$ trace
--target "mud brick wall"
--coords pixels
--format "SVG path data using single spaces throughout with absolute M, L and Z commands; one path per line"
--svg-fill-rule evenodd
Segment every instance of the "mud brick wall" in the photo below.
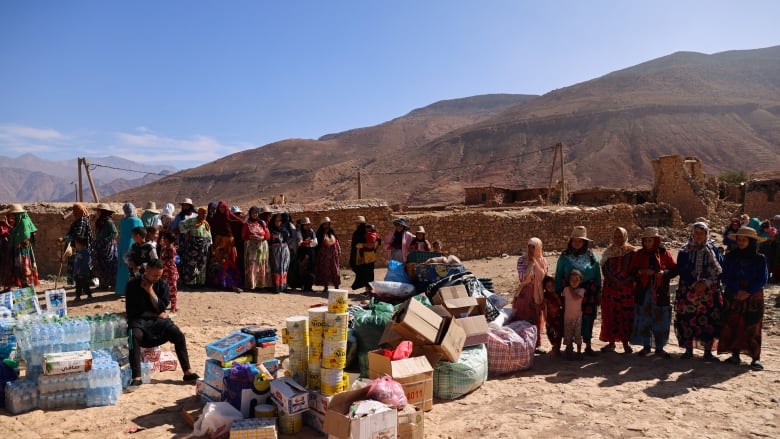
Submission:
M 752 217 L 757 217 L 763 219 L 770 219 L 775 215 L 780 214 L 780 180 L 762 180 L 748 182 L 745 192 L 743 207 L 743 211 Z
M 50 275 L 58 274 L 60 267 L 59 255 L 63 252 L 63 245 L 57 240 L 67 234 L 74 217 L 63 218 L 64 215 L 71 211 L 73 203 L 33 203 L 31 204 L 22 204 L 28 212 L 31 219 L 37 228 L 34 250 L 40 278 L 45 279 Z M 112 217 L 118 228 L 118 222 L 125 215 L 117 213 Z M 92 214 L 98 203 L 84 203 Z M 114 211 L 121 212 L 121 204 L 108 203 Z M 66 275 L 67 264 L 62 264 L 62 276 Z M 4 210 L 9 206 L 0 206 L 0 210 Z M 138 215 L 143 212 L 139 208 Z
M 692 222 L 698 217 L 709 217 L 709 205 L 701 193 L 697 193 L 695 185 L 705 185 L 700 168 L 700 163 L 691 158 L 687 160 L 678 155 L 660 157 L 652 162 L 655 173 L 653 192 L 655 203 L 667 203 L 679 210 L 682 219 L 687 222 Z
M 587 226 L 589 236 L 598 247 L 608 245 L 615 227 L 623 226 L 634 240 L 644 226 L 678 227 L 681 223 L 679 213 L 672 206 L 649 204 L 634 206 L 624 204 L 596 207 L 537 207 L 533 208 L 471 209 L 463 208 L 444 211 L 401 214 L 394 212 L 385 201 L 361 201 L 325 205 L 284 206 L 297 219 L 308 217 L 316 228 L 327 215 L 338 235 L 342 247 L 341 264 L 347 268 L 352 233 L 355 229 L 355 218 L 359 215 L 365 216 L 368 222 L 376 225 L 382 239 L 393 228 L 392 221 L 397 218 L 405 218 L 413 230 L 420 225 L 424 226 L 429 240 L 441 240 L 446 251 L 465 260 L 506 254 L 517 254 L 526 247 L 528 239 L 535 236 L 542 240 L 547 251 L 564 249 L 574 225 Z M 40 277 L 45 278 L 58 272 L 61 247 L 57 240 L 66 234 L 74 217 L 63 219 L 63 215 L 70 210 L 72 203 L 38 203 L 25 206 L 39 230 L 35 248 Z M 381 250 L 378 254 L 378 266 L 386 266 L 386 252 Z M 123 214 L 116 214 L 113 218 L 117 225 Z M 114 210 L 121 211 L 120 204 L 110 204 Z M 86 203 L 93 211 L 96 204 Z

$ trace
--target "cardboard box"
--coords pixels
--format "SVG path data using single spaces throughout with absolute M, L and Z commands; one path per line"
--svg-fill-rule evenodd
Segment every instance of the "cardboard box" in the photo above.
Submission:
M 240 410 L 244 418 L 249 418 L 254 416 L 256 406 L 262 404 L 270 403 L 269 399 L 270 395 L 270 391 L 267 388 L 264 392 L 260 392 L 253 388 L 249 389 L 243 389 L 241 395 L 240 406 Z
M 418 407 L 407 405 L 403 410 L 398 412 L 398 438 L 407 439 L 424 439 L 424 412 Z
M 201 396 L 201 399 L 206 398 L 211 402 L 215 402 L 222 401 L 222 392 L 206 383 L 204 379 L 199 379 L 196 383 L 196 395 Z
M 436 344 L 429 347 L 434 351 L 440 353 L 443 359 L 452 362 L 457 362 L 463 349 L 466 338 L 466 334 L 462 327 L 454 323 L 455 318 L 446 318 L 443 321 Z
M 309 408 L 313 411 L 315 411 L 322 414 L 326 414 L 333 396 L 328 396 L 322 395 L 320 391 L 312 390 L 309 393 Z
M 222 368 L 219 360 L 210 359 L 205 361 L 204 374 L 204 381 L 211 386 L 217 389 L 221 392 L 224 387 L 223 380 L 231 368 Z
M 487 310 L 487 298 L 483 297 L 476 297 L 477 305 L 471 312 L 468 316 L 475 316 L 479 315 L 486 316 Z
M 272 360 L 275 358 L 276 342 L 263 342 L 255 346 L 252 351 L 252 355 L 254 359 L 254 363 L 261 363 L 265 361 Z
M 174 353 L 166 351 L 162 351 L 159 356 L 159 360 L 152 363 L 152 373 L 156 372 L 173 371 L 177 370 L 178 364 L 177 358 Z
M 308 390 L 303 387 L 290 377 L 281 377 L 271 381 L 271 397 L 284 412 L 288 414 L 294 414 L 309 410 L 308 394 Z
M 388 407 L 387 411 L 359 418 L 351 418 L 347 415 L 353 402 L 367 399 L 368 387 L 335 394 L 325 417 L 325 432 L 340 439 L 390 439 L 397 438 L 397 409 Z
M 227 361 L 245 354 L 255 347 L 255 336 L 239 332 L 234 332 L 226 336 L 210 343 L 205 346 L 207 356 L 212 359 L 223 361 Z
M 141 362 L 148 362 L 152 363 L 160 360 L 160 356 L 162 351 L 160 346 L 149 348 L 141 348 Z
M 441 287 L 432 298 L 432 303 L 438 305 L 443 305 L 446 310 L 454 317 L 467 317 L 478 304 L 476 299 L 468 295 L 468 291 L 464 285 L 454 285 L 456 286 Z
M 276 422 L 276 418 L 247 418 L 249 419 L 235 420 L 231 423 L 229 439 L 277 439 Z
M 324 426 L 325 420 L 325 414 L 313 410 L 309 410 L 302 414 L 302 420 L 303 424 L 322 434 L 325 434 Z
M 368 352 L 369 378 L 373 379 L 388 375 L 403 386 L 408 403 L 416 406 L 426 411 L 431 410 L 433 405 L 433 368 L 426 356 L 419 356 L 393 361 L 383 355 L 380 350 Z
M 455 319 L 455 323 L 459 325 L 464 330 L 466 337 L 464 344 L 464 346 L 472 346 L 480 344 L 487 343 L 488 337 L 488 324 L 484 315 L 480 315 L 476 316 L 472 316 L 463 318 Z
M 401 305 L 397 311 L 393 314 L 393 330 L 398 333 L 404 338 L 420 344 L 435 344 L 443 318 L 415 299 L 409 299 Z
M 83 351 L 77 351 L 54 353 L 49 353 L 43 354 L 42 364 L 43 366 L 43 373 L 46 375 L 55 375 L 76 372 L 89 372 L 92 368 L 92 355 L 91 351 L 85 350 Z

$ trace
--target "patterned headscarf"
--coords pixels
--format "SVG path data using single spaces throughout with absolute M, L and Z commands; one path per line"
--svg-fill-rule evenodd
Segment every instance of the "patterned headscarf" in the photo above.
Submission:
M 136 217 L 136 208 L 132 203 L 128 202 L 127 202 L 123 205 L 123 208 L 122 208 L 126 218 Z
M 525 275 L 532 274 L 533 296 L 536 304 L 542 304 L 544 294 L 543 287 L 543 281 L 544 277 L 547 273 L 548 267 L 547 262 L 543 254 L 543 246 L 542 242 L 539 238 L 533 237 L 528 242 L 528 246 L 533 246 L 533 253 L 528 255 L 528 267 Z
M 634 246 L 628 243 L 628 234 L 626 229 L 622 227 L 616 227 L 614 231 L 619 231 L 623 237 L 623 245 L 617 245 L 614 239 L 614 233 L 612 241 L 610 245 L 605 251 L 602 257 L 601 262 L 602 267 L 606 263 L 608 259 L 616 257 L 622 257 L 626 254 L 630 253 L 636 250 Z
M 700 280 L 709 280 L 715 283 L 722 272 L 722 268 L 718 262 L 712 248 L 708 245 L 707 240 L 700 244 L 695 242 L 693 235 L 694 231 L 698 229 L 702 230 L 709 234 L 709 227 L 704 222 L 696 222 L 691 227 L 691 231 L 689 241 L 680 251 L 688 252 L 690 260 L 693 262 L 694 267 L 693 278 Z
M 172 203 L 167 203 L 163 208 L 161 211 L 160 216 L 167 216 L 172 218 L 174 214 L 175 210 L 175 205 Z

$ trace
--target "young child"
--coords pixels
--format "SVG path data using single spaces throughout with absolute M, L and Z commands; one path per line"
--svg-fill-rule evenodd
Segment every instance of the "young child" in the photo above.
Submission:
M 171 232 L 164 232 L 160 238 L 160 258 L 163 264 L 163 274 L 162 278 L 168 283 L 170 296 L 170 312 L 177 312 L 177 284 L 179 276 L 175 261 L 177 253 L 176 248 L 174 245 L 176 238 Z
M 581 334 L 582 318 L 582 303 L 585 293 L 585 289 L 580 287 L 582 280 L 582 273 L 575 269 L 569 273 L 567 280 L 567 285 L 564 289 L 563 294 L 565 303 L 564 306 L 564 342 L 566 345 L 566 355 L 568 359 L 573 358 L 573 341 L 577 346 L 577 357 L 581 355 L 582 338 Z
M 376 227 L 372 224 L 366 224 L 365 239 L 365 243 L 358 244 L 360 255 L 360 260 L 366 264 L 376 262 L 376 250 L 381 242 Z
M 151 243 L 152 247 L 156 250 L 158 249 L 158 244 L 159 232 L 157 228 L 153 227 L 146 227 L 147 234 L 145 240 L 147 242 Z M 158 256 L 159 255 L 160 251 L 157 251 Z
M 91 257 L 89 248 L 87 238 L 82 236 L 76 236 L 74 239 L 75 249 L 74 253 L 73 276 L 76 287 L 75 293 L 76 295 L 75 300 L 80 300 L 82 293 L 86 293 L 88 299 L 92 299 L 92 293 L 90 289 L 90 259 Z
M 146 264 L 152 260 L 157 260 L 158 258 L 155 247 L 150 242 L 146 241 L 147 231 L 144 227 L 135 227 L 131 232 L 134 243 L 129 250 L 125 258 L 132 276 L 140 276 L 144 273 Z
M 551 354 L 555 356 L 560 355 L 561 344 L 563 335 L 563 309 L 561 297 L 555 290 L 555 279 L 550 276 L 545 276 L 542 283 L 544 293 L 545 327 L 548 339 L 552 347 Z
M 442 243 L 440 240 L 436 240 L 432 242 L 432 251 L 437 253 L 441 253 L 443 256 L 447 256 L 447 253 L 444 252 Z

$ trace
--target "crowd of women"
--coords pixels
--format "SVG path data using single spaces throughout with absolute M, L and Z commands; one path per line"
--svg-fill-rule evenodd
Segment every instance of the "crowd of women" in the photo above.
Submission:
M 585 226 L 576 226 L 552 273 L 545 259 L 541 240 L 533 237 L 516 265 L 520 281 L 513 301 L 513 318 L 531 321 L 540 329 L 544 326 L 555 355 L 564 344 L 567 357 L 580 355 L 583 342 L 585 355 L 597 355 L 591 344 L 599 305 L 601 309 L 600 340 L 607 343 L 600 351 L 614 351 L 618 342 L 626 353 L 633 352 L 632 345 L 641 347 L 637 354 L 671 357 L 665 349 L 673 326 L 684 358 L 692 358 L 694 346 L 702 347 L 704 360 L 718 361 L 717 353 L 731 353 L 730 362 L 739 364 L 741 352 L 750 356 L 752 369 L 760 370 L 761 336 L 764 308 L 763 289 L 772 272 L 772 282 L 780 282 L 780 214 L 771 221 L 737 217 L 723 230 L 723 250 L 711 238 L 708 224 L 702 220 L 691 225 L 689 241 L 679 250 L 676 258 L 661 244 L 662 238 L 655 227 L 643 230 L 639 249 L 629 244 L 627 230 L 618 226 L 600 260 L 592 250 Z M 114 210 L 100 202 L 93 216 L 81 202 L 72 205 L 73 220 L 66 235 L 59 239 L 67 250 L 77 240 L 89 242 L 91 271 L 100 287 L 121 295 L 131 274 L 126 257 L 133 244 L 133 230 L 145 227 L 164 264 L 169 283 L 184 289 L 213 288 L 236 291 L 263 289 L 278 293 L 296 288 L 311 292 L 313 285 L 340 287 L 340 241 L 328 217 L 324 217 L 315 231 L 308 217 L 294 222 L 291 214 L 253 206 L 245 216 L 239 207 L 220 200 L 196 209 L 191 199 L 181 200 L 178 214 L 171 202 L 158 211 L 154 202 L 148 202 L 140 218 L 134 204 L 125 202 L 118 228 L 113 220 Z M 394 228 L 381 240 L 375 226 L 358 215 L 351 239 L 349 266 L 356 273 L 351 288 L 371 293 L 377 251 L 384 247 L 388 259 L 404 262 L 411 251 L 440 251 L 440 242 L 429 243 L 421 226 L 412 234 L 404 218 L 393 221 Z M 39 285 L 34 249 L 36 227 L 22 206 L 14 203 L 0 220 L 0 285 L 4 288 Z M 669 282 L 679 275 L 679 281 L 673 298 Z M 66 250 L 62 257 L 72 266 L 75 258 Z M 68 269 L 69 285 L 74 282 Z
M 599 305 L 601 309 L 600 340 L 607 343 L 600 351 L 615 351 L 617 343 L 621 343 L 625 353 L 633 353 L 632 345 L 641 347 L 637 354 L 644 357 L 652 353 L 668 359 L 672 355 L 665 350 L 673 326 L 679 345 L 684 349 L 681 359 L 693 358 L 693 347 L 702 347 L 705 361 L 719 361 L 717 354 L 729 353 L 728 363 L 740 364 L 740 354 L 747 354 L 751 359 L 750 368 L 761 371 L 761 337 L 764 309 L 763 289 L 773 271 L 773 281 L 778 281 L 778 237 L 774 227 L 761 227 L 760 221 L 736 219 L 736 226 L 724 231 L 725 252 L 711 239 L 709 225 L 703 220 L 691 225 L 689 241 L 679 250 L 676 258 L 663 244 L 657 227 L 645 228 L 640 237 L 641 245 L 638 249 L 629 243 L 626 229 L 617 227 L 600 261 L 592 250 L 585 226 L 575 226 L 551 276 L 542 251 L 542 242 L 537 237 L 529 240 L 527 253 L 519 257 L 517 266 L 520 282 L 514 296 L 513 319 L 531 321 L 540 330 L 544 326 L 554 355 L 559 355 L 564 344 L 566 358 L 578 358 L 584 342 L 584 355 L 597 355 L 592 346 L 594 324 Z M 669 282 L 678 275 L 679 281 L 673 298 Z

